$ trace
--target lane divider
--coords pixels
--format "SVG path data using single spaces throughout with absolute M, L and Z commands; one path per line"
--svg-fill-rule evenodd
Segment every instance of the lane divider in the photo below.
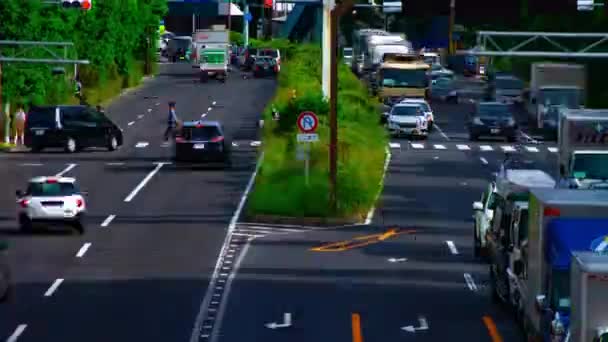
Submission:
M 459 253 L 453 241 L 449 241 L 449 239 L 446 243 L 450 251 L 453 255 L 458 255 Z
M 116 215 L 112 215 L 114 214 L 110 215 L 101 223 L 101 227 L 105 227 L 109 226 L 110 223 L 115 219 Z
M 64 281 L 64 279 L 63 278 L 59 278 L 55 280 L 45 293 L 44 295 L 45 297 L 49 297 L 53 295 L 53 294 Z
M 20 324 L 15 330 L 8 338 L 6 341 L 7 342 L 16 342 L 21 335 L 23 334 L 27 327 L 27 324 Z
M 412 234 L 416 232 L 416 230 L 404 230 L 400 231 L 395 228 L 387 231 L 385 233 L 368 235 L 356 237 L 350 240 L 346 240 L 337 242 L 330 243 L 315 247 L 309 249 L 309 251 L 320 252 L 340 252 L 362 247 L 378 243 L 398 235 L 405 234 Z
M 357 313 L 352 313 L 351 317 L 352 331 L 352 341 L 355 342 L 363 342 L 362 332 L 361 327 L 361 322 L 360 315 Z
M 86 253 L 93 243 L 87 242 L 80 248 L 76 255 L 77 258 L 82 258 Z
M 492 342 L 503 342 L 502 336 L 499 333 L 495 323 L 494 322 L 490 316 L 484 316 L 483 315 L 482 320 L 485 325 L 492 340 Z
M 68 165 L 65 169 L 60 172 L 56 174 L 56 177 L 62 177 L 67 173 L 69 172 L 77 166 L 77 164 L 68 164 Z

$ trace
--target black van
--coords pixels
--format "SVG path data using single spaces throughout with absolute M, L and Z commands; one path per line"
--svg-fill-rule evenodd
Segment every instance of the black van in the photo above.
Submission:
M 122 130 L 102 113 L 88 106 L 43 106 L 32 108 L 27 117 L 25 132 L 25 145 L 35 152 L 51 147 L 63 147 L 66 152 L 72 153 L 90 147 L 105 147 L 111 151 L 115 150 L 123 144 L 123 137 Z

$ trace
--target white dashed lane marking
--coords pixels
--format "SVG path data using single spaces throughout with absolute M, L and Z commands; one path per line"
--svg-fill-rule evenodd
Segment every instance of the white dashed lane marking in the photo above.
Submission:
M 482 145 L 480 146 L 479 146 L 481 151 L 493 151 L 493 148 L 491 146 L 487 145 Z
M 509 152 L 513 152 L 518 151 L 512 146 L 502 146 L 500 147 L 504 150 L 502 151 Z
M 57 278 L 44 294 L 45 297 L 49 297 L 53 295 L 54 291 L 55 293 L 56 291 L 63 282 L 65 280 L 62 278 Z
M 488 163 L 488 162 L 484 157 L 480 157 L 480 162 L 481 160 L 482 164 L 487 165 Z
M 131 202 L 132 200 L 138 193 L 154 176 L 164 165 L 168 164 L 170 163 L 158 162 L 160 163 L 156 163 L 156 167 L 139 183 L 136 187 L 124 200 L 124 202 Z
M 109 226 L 111 222 L 115 219 L 116 215 L 110 215 L 101 223 L 101 227 L 105 227 Z
M 144 117 L 143 113 L 142 115 L 138 115 L 137 118 L 140 119 L 144 118 Z
M 412 148 L 417 149 L 422 149 L 424 148 L 424 144 L 414 143 L 411 144 Z
M 78 258 L 82 258 L 86 253 L 90 247 L 91 247 L 92 243 L 88 242 L 84 244 L 77 253 L 76 256 Z
M 439 144 L 435 144 L 434 147 L 435 149 L 444 150 L 447 148 L 443 145 Z
M 475 292 L 476 290 L 477 292 L 478 288 L 473 279 L 470 273 L 464 273 L 464 278 L 467 285 L 470 290 Z
M 15 330 L 8 338 L 6 341 L 7 342 L 16 342 L 18 339 L 24 332 L 26 330 L 27 326 L 26 324 L 20 324 Z
M 71 170 L 77 166 L 77 164 L 68 164 L 68 165 L 65 169 L 60 172 L 56 174 L 56 177 L 62 177 L 67 173 L 71 171 Z
M 470 147 L 468 145 L 464 145 L 458 144 L 460 145 L 456 145 L 458 150 L 470 150 Z
M 535 152 L 533 153 L 539 152 L 538 148 L 533 146 L 527 146 L 525 147 L 528 152 Z
M 132 121 L 128 123 L 128 126 L 131 126 L 136 123 L 133 121 Z
M 401 144 L 399 143 L 391 143 L 393 142 L 389 143 L 389 147 L 393 149 L 399 149 L 401 148 Z
M 550 147 L 548 148 L 549 152 L 556 153 L 558 152 L 558 148 L 554 147 Z
M 459 253 L 453 241 L 449 241 L 449 239 L 446 243 L 450 251 L 453 255 L 455 255 L 459 254 Z
M 144 148 L 148 146 L 150 144 L 147 142 L 139 142 L 134 146 L 137 148 Z

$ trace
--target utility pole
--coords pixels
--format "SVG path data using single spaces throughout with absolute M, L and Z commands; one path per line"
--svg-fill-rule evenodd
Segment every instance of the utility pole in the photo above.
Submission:
M 151 73 L 151 44 L 151 37 L 150 39 L 151 33 L 151 29 L 147 26 L 145 30 L 146 32 L 146 41 L 145 62 L 145 74 L 148 75 Z
M 232 23 L 231 16 L 231 10 L 232 0 L 228 0 L 227 20 L 227 28 L 230 33 L 231 29 L 231 25 Z
M 244 47 L 247 47 L 249 43 L 249 27 L 250 21 L 246 19 L 250 14 L 248 0 L 245 0 L 244 4 L 243 29 L 243 36 L 244 42 L 243 40 Z
M 455 45 L 453 39 L 454 28 L 455 22 L 455 9 L 456 3 L 455 5 L 456 0 L 450 0 L 450 11 L 448 39 L 449 44 L 448 49 L 449 54 L 452 55 L 455 53 Z

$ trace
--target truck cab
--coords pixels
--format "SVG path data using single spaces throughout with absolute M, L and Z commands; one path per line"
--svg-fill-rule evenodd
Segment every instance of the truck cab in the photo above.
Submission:
M 398 54 L 386 53 L 384 59 L 377 71 L 370 75 L 370 86 L 372 94 L 378 96 L 382 103 L 389 105 L 400 102 L 404 98 L 427 98 L 429 83 L 427 72 L 431 67 L 419 59 L 418 54 Z

